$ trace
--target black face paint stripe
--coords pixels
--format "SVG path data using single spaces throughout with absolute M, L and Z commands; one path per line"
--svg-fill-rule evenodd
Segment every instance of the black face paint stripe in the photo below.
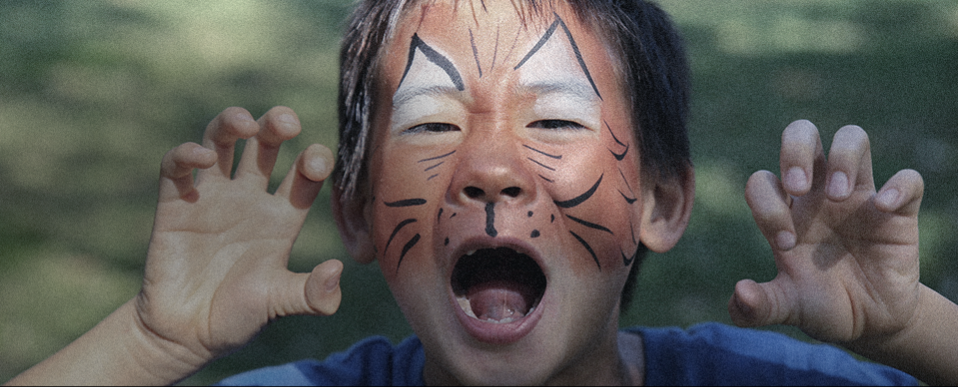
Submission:
M 383 202 L 388 207 L 401 207 L 416 206 L 421 205 L 426 203 L 426 199 L 417 198 L 412 199 L 408 199 L 392 202 Z
M 597 265 L 600 271 L 601 271 L 601 265 L 597 258 L 597 257 L 594 251 L 588 243 L 582 238 L 578 235 L 571 231 L 569 231 L 571 235 L 581 243 L 590 254 Z
M 597 87 L 586 65 L 579 49 L 570 31 L 566 25 L 556 13 L 556 18 L 560 25 L 563 29 L 567 37 L 580 66 L 584 72 L 594 91 L 601 101 L 603 99 L 597 88 Z
M 452 82 L 460 92 L 464 90 L 464 84 L 461 76 L 458 71 L 450 60 L 436 51 L 422 40 L 414 33 L 411 40 L 407 61 L 407 65 L 399 84 L 401 86 L 412 65 L 415 55 L 417 49 L 424 54 L 429 61 L 435 64 L 443 70 L 449 77 Z
M 483 74 L 479 58 L 478 50 L 474 40 L 474 36 L 471 29 L 469 29 L 470 42 L 472 50 L 476 64 L 478 70 L 479 78 L 482 78 Z
M 423 159 L 416 162 L 419 163 L 441 159 L 449 156 L 455 153 L 457 151 L 455 150 L 445 154 L 429 158 Z
M 619 192 L 624 199 L 625 199 L 627 203 L 631 205 L 632 204 L 638 199 L 636 198 L 630 198 L 625 195 L 620 189 Z
M 526 61 L 530 59 L 548 40 L 552 35 L 557 27 L 560 20 L 555 20 L 557 21 L 553 22 L 540 39 L 536 44 L 514 68 L 514 70 L 517 70 L 524 65 Z
M 547 30 L 536 44 L 515 67 L 514 70 L 517 70 L 537 52 L 538 52 L 551 37 L 558 26 L 561 26 L 568 40 L 580 67 L 598 97 L 602 100 L 602 97 L 586 65 L 579 49 L 570 31 L 567 26 L 558 14 L 555 14 L 556 20 Z
M 495 202 L 490 202 L 485 205 L 486 219 L 486 227 L 485 231 L 488 235 L 492 237 L 496 237 L 498 233 L 494 226 L 495 218 L 494 208 Z
M 620 175 L 623 179 L 623 180 L 627 187 L 631 194 L 632 193 L 634 196 L 634 192 L 631 187 L 628 180 L 625 176 L 621 169 L 618 169 L 620 173 Z
M 637 255 L 638 251 L 635 253 L 630 257 L 626 257 L 625 253 L 620 250 L 620 252 L 622 256 L 624 266 L 629 266 L 635 259 Z
M 587 200 L 594 194 L 602 180 L 604 176 L 603 173 L 597 181 L 589 190 L 582 194 L 572 199 L 565 201 L 553 201 L 557 206 L 561 208 L 571 208 L 576 206 Z
M 532 147 L 524 144 L 523 146 L 526 148 L 553 159 L 557 159 L 557 160 L 562 158 L 562 155 L 552 155 Z
M 402 228 L 411 223 L 417 222 L 417 219 L 410 218 L 402 221 L 396 226 L 387 241 L 387 243 L 383 251 L 386 252 L 393 239 Z
M 626 144 L 621 142 L 615 135 L 607 121 L 603 121 L 613 138 L 616 143 L 622 146 L 627 146 Z
M 446 161 L 441 161 L 443 162 L 440 162 L 431 166 L 427 167 L 424 171 L 425 172 L 429 171 L 443 164 Z
M 432 175 L 427 178 L 427 181 L 431 180 L 436 177 L 440 175 L 438 174 L 434 174 Z
M 397 272 L 403 260 L 408 251 L 417 244 L 421 237 L 421 235 L 417 233 L 405 244 L 401 252 L 400 257 L 397 263 Z
M 499 43 L 499 27 L 497 24 L 496 35 L 496 40 L 494 48 L 493 56 L 492 61 L 490 68 L 490 71 L 493 71 L 495 68 L 498 51 Z
M 605 227 L 595 223 L 590 222 L 574 217 L 570 215 L 566 214 L 566 217 L 578 223 L 590 228 L 607 232 L 613 235 L 615 234 L 609 229 Z
M 538 176 L 544 180 L 550 183 L 553 183 L 554 181 L 550 179 L 543 176 L 544 175 L 539 174 Z
M 630 146 L 626 145 L 626 149 L 620 154 L 618 154 L 611 150 L 612 149 L 609 150 L 616 159 L 618 161 L 622 161 L 625 156 L 628 152 L 629 151 L 629 147 Z
M 555 168 L 550 167 L 536 160 L 531 158 L 527 158 L 527 159 L 540 166 L 551 171 L 555 171 Z

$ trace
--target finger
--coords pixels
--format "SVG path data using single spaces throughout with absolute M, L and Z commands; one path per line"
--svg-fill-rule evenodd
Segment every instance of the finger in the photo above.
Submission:
M 784 188 L 787 193 L 797 196 L 805 195 L 812 188 L 812 181 L 811 177 L 815 176 L 814 170 L 816 163 L 824 163 L 824 154 L 819 132 L 813 123 L 806 120 L 800 120 L 792 123 L 785 128 L 782 135 L 782 145 L 780 155 L 780 168 Z
M 293 138 L 300 133 L 301 127 L 297 116 L 292 110 L 286 107 L 279 106 L 271 109 L 257 121 L 259 129 L 258 133 L 247 141 L 242 157 L 236 171 L 235 178 L 249 181 L 265 189 L 267 185 L 278 155 L 281 144 L 285 141 Z
M 212 167 L 216 162 L 216 153 L 195 143 L 185 143 L 167 152 L 162 159 L 161 166 L 159 190 L 159 201 L 163 202 L 179 199 L 196 200 L 192 171 L 197 168 L 204 169 Z
M 834 201 L 842 201 L 850 196 L 854 189 L 864 189 L 874 192 L 874 181 L 872 175 L 870 148 L 867 133 L 858 126 L 850 125 L 842 128 L 835 134 L 828 156 L 828 179 L 825 191 L 827 197 Z
M 342 262 L 335 260 L 329 260 L 317 266 L 309 273 L 289 273 L 290 277 L 278 282 L 280 298 L 273 306 L 275 310 L 270 314 L 276 316 L 301 315 L 330 315 L 336 312 L 341 302 L 342 293 L 339 284 L 343 268 Z
M 787 294 L 781 286 L 781 279 L 777 278 L 771 282 L 759 284 L 749 279 L 739 281 L 735 286 L 735 290 L 728 304 L 728 312 L 734 324 L 743 327 L 754 327 L 759 326 L 790 323 L 793 314 L 792 302 L 788 299 Z
M 745 194 L 746 200 L 752 212 L 753 217 L 760 230 L 766 238 L 773 249 L 785 251 L 792 249 L 796 243 L 796 234 L 791 215 L 790 206 L 791 199 L 785 191 L 776 176 L 768 171 L 758 171 L 753 174 L 747 182 Z
M 887 182 L 876 195 L 875 204 L 880 211 L 888 213 L 894 213 L 905 216 L 917 216 L 923 194 L 924 185 L 923 179 L 917 171 L 908 169 L 898 172 Z
M 301 153 L 293 166 L 277 190 L 276 195 L 289 198 L 290 202 L 294 207 L 302 209 L 310 207 L 322 187 L 323 182 L 331 173 L 333 165 L 333 154 L 328 148 L 319 144 L 313 144 Z
M 213 177 L 221 177 L 230 178 L 232 168 L 235 142 L 241 138 L 249 138 L 256 134 L 259 127 L 247 110 L 236 107 L 230 107 L 221 112 L 207 127 L 203 137 L 203 146 L 216 152 L 217 156 L 216 167 L 198 173 L 197 179 L 200 183 L 205 179 Z

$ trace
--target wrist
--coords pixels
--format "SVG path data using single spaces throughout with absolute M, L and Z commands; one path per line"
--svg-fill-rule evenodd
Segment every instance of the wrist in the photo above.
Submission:
M 958 383 L 958 371 L 953 366 L 958 363 L 958 332 L 958 306 L 928 287 L 921 285 L 915 314 L 905 327 L 897 332 L 849 343 L 845 346 L 855 352 L 875 361 L 894 367 L 912 375 L 927 383 L 953 385 Z

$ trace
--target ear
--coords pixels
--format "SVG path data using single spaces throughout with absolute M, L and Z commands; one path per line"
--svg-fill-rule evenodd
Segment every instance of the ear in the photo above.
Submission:
M 343 199 L 342 190 L 334 185 L 332 195 L 332 208 L 341 238 L 349 254 L 359 263 L 367 264 L 375 260 L 375 251 L 366 214 L 367 202 L 363 194 L 349 199 Z
M 676 176 L 665 178 L 657 178 L 646 175 L 643 183 L 643 210 L 640 231 L 640 241 L 653 252 L 665 252 L 674 247 L 686 229 L 691 213 L 695 190 L 694 170 L 690 164 L 684 171 Z

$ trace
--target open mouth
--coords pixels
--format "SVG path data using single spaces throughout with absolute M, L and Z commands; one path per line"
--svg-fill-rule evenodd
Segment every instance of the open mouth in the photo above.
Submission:
M 507 247 L 481 249 L 469 252 L 459 259 L 453 271 L 451 285 L 458 304 L 467 315 L 482 321 L 504 324 L 520 320 L 535 310 L 546 289 L 546 278 L 538 264 L 529 256 Z

